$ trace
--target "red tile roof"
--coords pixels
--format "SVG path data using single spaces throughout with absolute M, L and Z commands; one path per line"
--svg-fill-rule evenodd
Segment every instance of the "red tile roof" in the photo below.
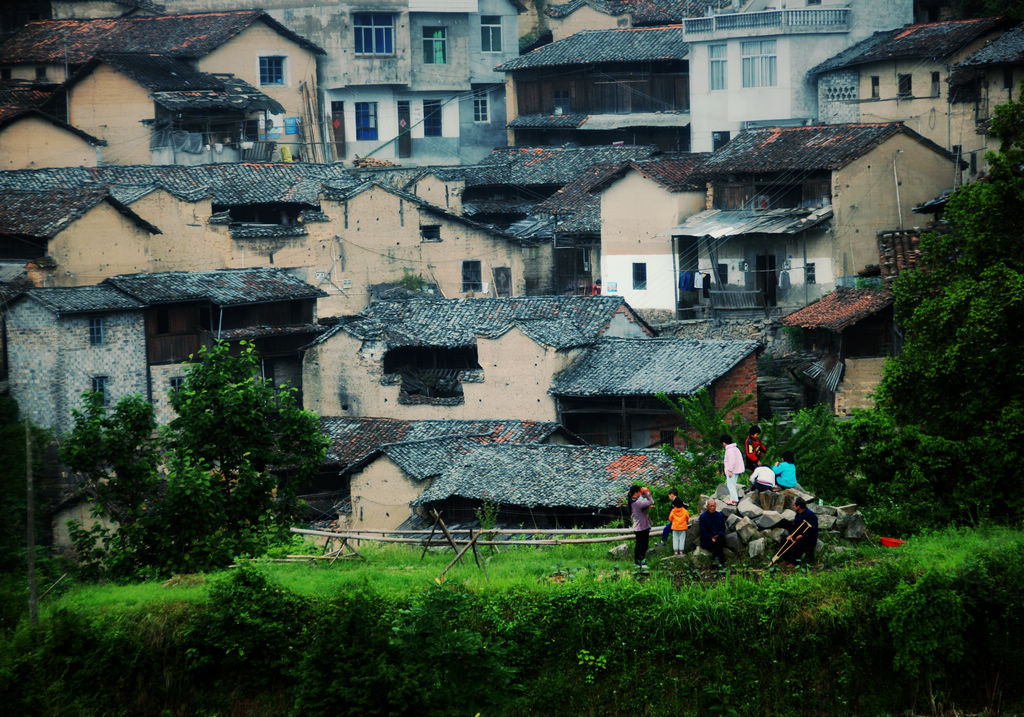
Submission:
M 887 291 L 872 289 L 855 289 L 840 287 L 816 301 L 780 319 L 784 325 L 813 329 L 825 329 L 838 333 L 861 320 L 879 312 L 891 305 L 893 301 L 892 295 Z

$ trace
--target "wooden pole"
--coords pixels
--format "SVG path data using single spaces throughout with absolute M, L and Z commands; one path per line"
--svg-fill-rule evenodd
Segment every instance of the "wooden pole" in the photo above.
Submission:
M 26 531 L 29 590 L 29 614 L 32 625 L 38 625 L 37 590 L 35 566 L 35 545 L 36 541 L 35 530 L 34 503 L 34 481 L 33 477 L 30 432 L 30 422 L 26 415 L 25 424 L 25 451 L 27 507 L 26 513 L 27 525 Z
M 435 580 L 436 583 L 440 584 L 444 576 L 449 569 L 462 559 L 463 554 L 472 547 L 475 551 L 476 539 L 475 537 L 474 539 L 468 542 L 456 555 Z

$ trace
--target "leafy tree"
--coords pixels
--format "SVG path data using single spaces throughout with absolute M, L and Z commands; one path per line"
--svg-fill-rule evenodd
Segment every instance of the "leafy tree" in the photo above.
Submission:
M 87 531 L 78 526 L 74 539 L 84 561 L 116 575 L 194 571 L 224 565 L 240 554 L 262 554 L 270 542 L 284 537 L 297 514 L 296 488 L 317 469 L 327 446 L 315 416 L 297 408 L 293 389 L 276 390 L 271 382 L 258 376 L 259 361 L 251 345 L 243 344 L 241 354 L 234 357 L 225 343 L 201 350 L 185 376 L 184 385 L 170 398 L 178 415 L 168 426 L 158 430 L 151 404 L 137 396 L 126 397 L 108 414 L 96 394 L 88 395 L 83 409 L 74 413 L 75 425 L 63 452 L 70 468 L 82 475 L 94 515 L 102 520 Z
M 926 233 L 921 240 L 922 258 L 917 269 L 903 273 L 894 285 L 896 318 L 906 338 L 902 353 L 887 363 L 875 400 L 882 417 L 863 415 L 854 420 L 847 437 L 849 453 L 872 483 L 871 491 L 897 502 L 919 496 L 920 482 L 926 482 L 932 502 L 954 508 L 972 507 L 974 517 L 987 514 L 1012 519 L 1020 515 L 1024 504 L 1012 469 L 1024 459 L 1024 359 L 1021 328 L 1024 324 L 1024 244 L 1019 220 L 1024 214 L 1024 104 L 1018 101 L 997 107 L 990 131 L 1002 141 L 1001 152 L 988 155 L 990 177 L 961 188 L 950 198 L 945 214 L 951 231 Z M 866 439 L 876 439 L 887 456 L 879 456 Z M 936 519 L 951 511 L 933 510 Z

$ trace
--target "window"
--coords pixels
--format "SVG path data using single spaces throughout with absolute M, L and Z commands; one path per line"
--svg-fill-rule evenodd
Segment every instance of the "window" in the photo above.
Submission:
M 38 80 L 47 80 L 47 66 L 35 66 L 35 78 Z
M 442 136 L 442 121 L 441 100 L 423 100 L 423 111 L 424 117 L 423 124 L 425 137 L 438 137 Z
M 553 108 L 554 114 L 559 115 L 570 112 L 571 110 L 571 96 L 569 90 L 565 89 L 561 90 L 553 90 Z
M 355 37 L 355 55 L 394 55 L 394 18 L 391 14 L 358 13 L 353 15 L 353 25 Z
M 1013 90 L 1013 67 L 1008 67 L 1003 69 L 1003 90 Z
M 977 152 L 970 152 L 970 172 L 972 175 L 976 175 L 978 170 Z
M 446 49 L 447 45 L 446 36 L 446 28 L 442 27 L 425 27 L 422 29 L 423 37 L 423 55 L 425 64 L 446 64 L 447 60 L 447 56 Z
M 500 16 L 486 15 L 481 16 L 481 51 L 487 53 L 500 53 L 502 50 L 502 43 L 501 20 Z
M 632 263 L 633 273 L 633 290 L 647 290 L 647 274 L 646 263 Z
M 805 263 L 805 284 L 816 284 L 816 271 L 815 264 L 811 262 Z
M 377 102 L 357 102 L 355 105 L 356 127 L 356 140 L 378 140 L 377 112 Z
M 280 85 L 284 84 L 284 62 L 285 58 L 282 56 L 260 56 L 259 61 L 260 85 Z
M 726 56 L 727 46 L 723 44 L 709 46 L 710 70 L 710 90 L 723 90 L 727 88 L 726 73 Z
M 170 319 L 169 310 L 165 308 L 161 308 L 156 310 L 156 333 L 159 335 L 164 335 L 170 333 Z
M 931 97 L 940 97 L 940 73 L 934 70 L 931 74 Z
M 871 99 L 880 99 L 880 76 L 871 76 Z
M 91 380 L 91 390 L 100 394 L 100 397 L 102 405 L 107 405 L 107 389 L 109 380 L 107 376 L 94 376 Z
M 437 242 L 441 242 L 441 229 L 440 225 L 421 225 L 420 228 L 421 239 L 424 241 Z
M 912 97 L 912 74 L 898 74 L 898 83 L 897 94 L 898 98 L 908 98 Z
M 724 263 L 718 263 L 717 266 L 717 280 L 722 287 L 728 283 L 728 264 Z
M 716 132 L 712 132 L 712 151 L 716 151 L 725 146 L 730 141 L 731 133 L 728 131 L 718 131 Z
M 169 393 L 175 393 L 182 389 L 184 385 L 184 377 L 180 376 L 174 376 L 169 379 Z
M 89 322 L 89 339 L 90 345 L 102 345 L 104 342 L 104 321 L 102 317 L 90 317 Z
M 477 260 L 462 261 L 462 292 L 478 291 L 482 291 L 482 285 L 481 262 Z
M 776 85 L 776 40 L 761 40 L 759 41 L 747 41 L 741 43 L 742 65 L 742 84 L 743 88 L 764 87 L 771 87 Z
M 488 98 L 486 95 L 474 98 L 473 103 L 473 121 L 477 123 L 487 123 L 490 121 L 489 114 L 489 103 Z

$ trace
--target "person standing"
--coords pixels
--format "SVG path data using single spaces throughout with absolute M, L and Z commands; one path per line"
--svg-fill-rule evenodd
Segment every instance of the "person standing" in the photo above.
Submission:
M 673 551 L 674 555 L 683 555 L 685 551 L 686 532 L 688 529 L 688 522 L 690 517 L 686 503 L 680 497 L 675 497 L 672 503 L 673 507 L 669 514 L 669 518 L 672 534 Z
M 653 503 L 650 490 L 637 484 L 633 484 L 629 489 L 628 498 L 635 538 L 634 551 L 634 561 L 637 567 L 642 567 L 646 565 L 645 557 L 648 549 L 649 541 L 649 533 L 652 525 L 648 512 Z
M 767 452 L 767 449 L 760 439 L 760 434 L 761 430 L 759 425 L 755 423 L 750 426 L 748 435 L 744 443 L 744 456 L 747 463 L 747 467 L 752 471 L 761 464 L 761 461 Z
M 672 528 L 671 518 L 670 518 L 663 528 L 660 544 L 662 546 L 667 544 L 671 534 Z M 678 491 L 674 486 L 668 490 L 668 498 L 671 505 L 674 505 L 674 502 L 678 496 Z
M 725 450 L 724 455 L 723 467 L 730 498 L 728 504 L 735 505 L 739 502 L 738 487 L 738 476 L 744 472 L 744 466 L 743 457 L 737 445 L 729 434 L 721 434 L 720 439 Z
M 725 561 L 724 555 L 726 523 L 724 515 L 717 511 L 717 502 L 712 498 L 707 501 L 704 512 L 698 517 L 698 523 L 700 534 L 700 546 L 709 551 L 719 564 L 724 565 Z
M 794 503 L 794 509 L 797 514 L 793 530 L 785 540 L 793 542 L 782 554 L 782 558 L 790 564 L 794 564 L 802 558 L 806 561 L 813 559 L 818 538 L 818 517 L 808 508 L 804 497 L 797 497 Z

